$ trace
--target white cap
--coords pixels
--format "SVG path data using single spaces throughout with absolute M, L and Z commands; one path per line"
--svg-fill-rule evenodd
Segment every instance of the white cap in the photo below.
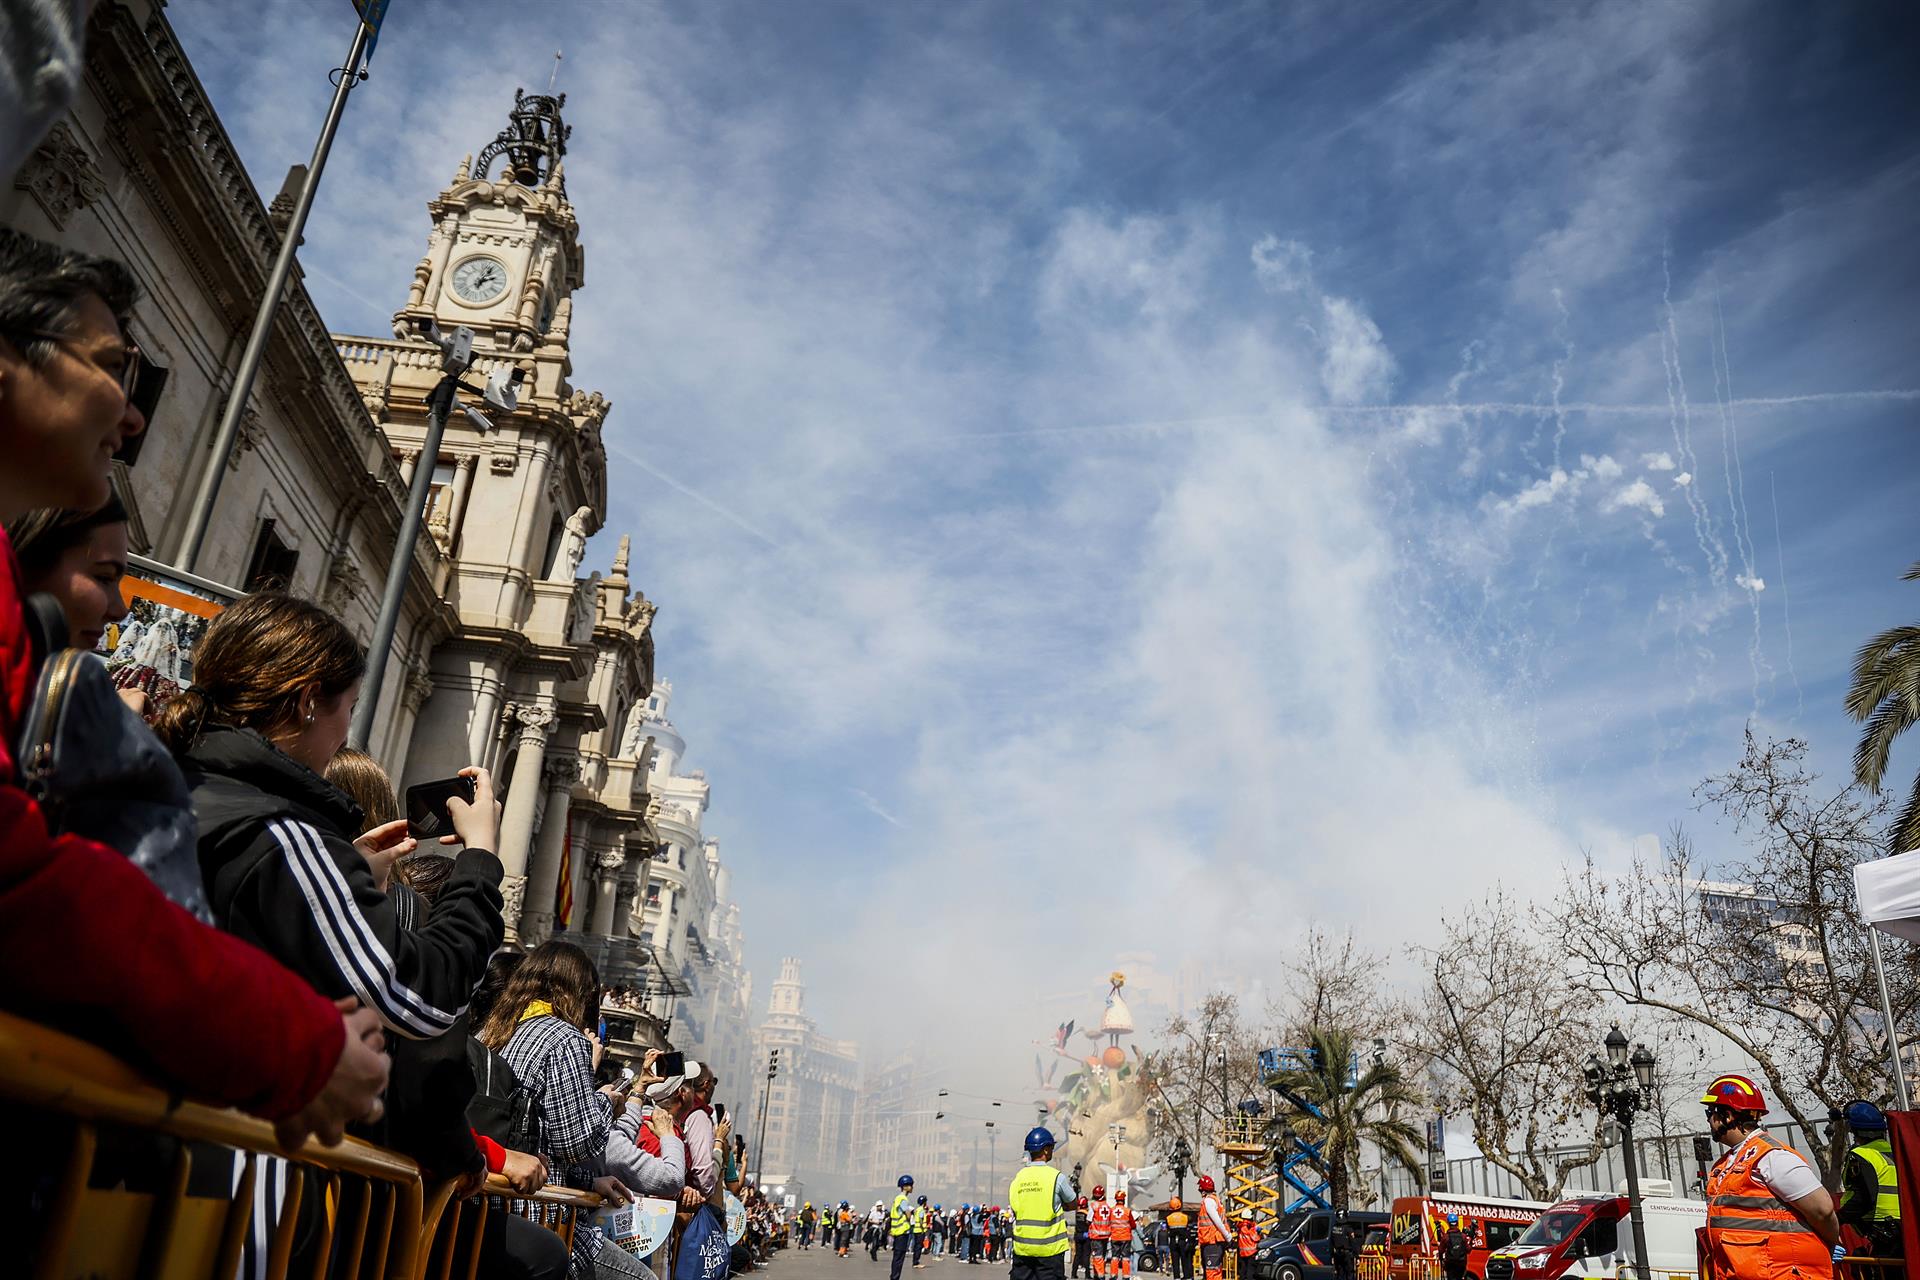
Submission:
M 667 1101 L 686 1084 L 687 1077 L 683 1075 L 675 1075 L 658 1081 L 648 1086 L 646 1092 L 648 1098 L 657 1103 Z

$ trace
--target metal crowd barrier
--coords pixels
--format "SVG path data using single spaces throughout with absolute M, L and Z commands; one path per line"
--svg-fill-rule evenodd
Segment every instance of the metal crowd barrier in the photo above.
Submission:
M 516 1212 L 543 1223 L 571 1244 L 581 1216 L 603 1203 L 595 1194 L 553 1185 L 524 1198 L 493 1174 L 479 1198 L 449 1207 L 454 1183 L 441 1183 L 427 1193 L 415 1161 L 352 1137 L 331 1148 L 310 1140 L 294 1153 L 280 1150 L 270 1123 L 235 1111 L 179 1100 L 96 1046 L 0 1011 L 0 1099 L 15 1106 L 20 1121 L 47 1128 L 55 1145 L 31 1148 L 26 1212 L 39 1227 L 29 1274 L 36 1280 L 111 1280 L 134 1276 L 182 1280 L 232 1280 L 252 1237 L 265 1249 L 264 1274 L 273 1280 L 296 1274 L 347 1280 L 450 1280 L 457 1257 L 466 1260 L 461 1275 L 471 1280 L 478 1266 L 477 1246 L 488 1212 Z M 254 1203 L 277 1187 L 271 1221 L 256 1229 Z

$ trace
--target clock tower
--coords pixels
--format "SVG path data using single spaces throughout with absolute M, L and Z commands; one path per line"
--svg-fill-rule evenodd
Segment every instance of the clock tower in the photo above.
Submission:
M 416 267 L 406 305 L 394 316 L 394 335 L 402 339 L 422 333 L 430 319 L 446 331 L 463 324 L 494 349 L 527 354 L 550 344 L 565 348 L 570 295 L 584 283 L 584 251 L 578 239 L 578 223 L 566 193 L 563 162 L 571 130 L 561 118 L 566 96 L 530 95 L 517 90 L 509 125 L 473 159 L 463 160 L 451 185 L 428 205 L 433 219 L 427 254 Z

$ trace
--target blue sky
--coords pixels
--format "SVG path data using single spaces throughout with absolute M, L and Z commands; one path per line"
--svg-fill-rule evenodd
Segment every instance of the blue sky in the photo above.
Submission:
M 611 398 L 612 531 L 630 530 L 692 764 L 704 765 L 763 987 L 781 953 L 805 957 L 822 1020 L 865 1038 L 966 1042 L 985 1000 L 1039 1027 L 1067 992 L 1093 992 L 1120 949 L 1262 974 L 1309 919 L 1393 950 L 1428 938 L 1448 906 L 1501 882 L 1543 892 L 1583 848 L 1614 862 L 1679 818 L 1716 854 L 1728 839 L 1690 811 L 1693 782 L 1736 761 L 1743 725 L 1805 736 L 1836 777 L 1853 739 L 1838 705 L 1852 649 L 1920 604 L 1898 573 L 1920 556 L 1915 301 L 1920 294 L 1920 94 L 1911 74 L 1920 20 L 1895 4 L 825 3 L 396 3 L 367 83 L 356 92 L 302 252 L 311 292 L 335 329 L 383 333 L 425 242 L 424 201 L 502 126 L 514 85 L 544 86 L 558 47 L 574 136 L 566 168 L 589 256 L 575 315 L 576 384 Z M 260 187 L 306 156 L 349 31 L 345 5 L 220 2 L 168 9 Z M 921 994 L 891 1027 L 879 1012 L 904 983 Z

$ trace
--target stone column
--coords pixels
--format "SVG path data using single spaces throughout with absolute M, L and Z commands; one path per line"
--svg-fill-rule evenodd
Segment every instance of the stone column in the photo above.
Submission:
M 589 928 L 592 933 L 604 936 L 615 935 L 615 908 L 619 887 L 620 873 L 625 863 L 624 840 L 617 838 L 613 844 L 601 847 L 596 852 L 596 890 Z
M 500 856 L 505 868 L 502 888 L 507 939 L 512 942 L 520 937 L 535 814 L 547 740 L 556 712 L 550 704 L 509 704 L 505 716 L 508 724 L 519 723 L 518 752 L 502 819 Z M 552 915 L 549 900 L 548 919 Z
M 675 886 L 662 882 L 657 901 L 657 913 L 650 941 L 656 955 L 664 965 L 667 955 Z
M 403 485 L 410 485 L 421 454 L 419 449 L 402 450 L 400 462 L 401 481 Z
M 564 845 L 568 831 L 571 788 L 581 775 L 578 757 L 567 756 L 546 761 L 544 775 L 547 801 L 528 877 L 527 902 L 522 914 L 522 937 L 530 946 L 546 940 L 552 930 Z
M 448 518 L 448 544 L 450 548 L 458 537 L 469 496 L 477 455 L 464 454 L 457 457 Z

